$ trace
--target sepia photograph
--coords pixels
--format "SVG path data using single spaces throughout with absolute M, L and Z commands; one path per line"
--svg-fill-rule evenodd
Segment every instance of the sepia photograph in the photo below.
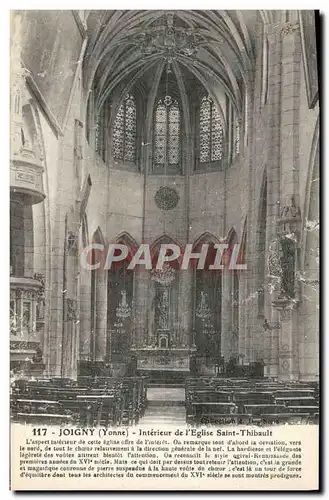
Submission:
M 190 469 L 179 469 L 180 452 L 189 452 L 204 469 L 191 470 L 207 490 L 206 478 L 240 479 L 235 488 L 248 489 L 248 470 L 262 475 L 262 483 L 291 478 L 303 482 L 302 490 L 317 482 L 317 455 L 311 484 L 306 481 L 309 446 L 318 452 L 319 394 L 319 238 L 320 144 L 319 69 L 320 12 L 309 10 L 12 10 L 10 14 L 10 418 L 12 430 L 12 459 L 13 489 L 42 489 L 47 477 L 62 478 L 61 489 L 75 476 L 47 459 L 50 449 L 62 444 L 73 468 L 77 453 L 100 474 L 98 459 L 109 461 L 116 478 L 139 478 L 137 471 L 121 473 L 117 463 L 133 466 L 140 450 L 152 486 L 156 476 L 150 446 L 157 445 L 164 462 L 157 464 L 164 474 L 180 474 L 182 489 Z M 197 439 L 205 440 L 204 456 L 198 456 Z M 257 456 L 256 444 L 274 456 Z M 249 464 L 240 462 L 234 453 L 240 451 Z M 190 449 L 172 449 L 174 444 Z M 55 482 L 46 489 L 57 489 Z

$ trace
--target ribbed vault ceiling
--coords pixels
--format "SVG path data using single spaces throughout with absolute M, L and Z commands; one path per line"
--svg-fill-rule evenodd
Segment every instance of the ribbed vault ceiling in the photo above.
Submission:
M 227 95 L 236 109 L 241 110 L 243 90 L 248 88 L 248 77 L 254 66 L 254 54 L 255 24 L 263 20 L 261 11 L 195 11 L 191 10 L 163 11 L 89 11 L 87 19 L 88 37 L 88 44 L 84 62 L 84 87 L 87 92 L 93 87 L 96 97 L 96 105 L 99 109 L 106 99 L 117 91 L 122 95 L 134 86 L 139 86 L 149 92 L 160 84 L 169 61 L 170 69 L 180 89 L 186 95 L 200 83 L 212 96 L 219 88 Z M 170 43 L 175 47 L 172 51 Z

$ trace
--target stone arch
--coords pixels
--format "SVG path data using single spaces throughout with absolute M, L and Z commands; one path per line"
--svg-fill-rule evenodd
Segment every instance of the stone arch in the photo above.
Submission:
M 193 249 L 197 248 L 199 245 L 207 243 L 210 244 L 219 244 L 220 242 L 220 240 L 212 233 L 208 231 L 206 231 L 196 238 L 193 244 Z
M 179 327 L 180 320 L 179 291 L 183 283 L 183 271 L 179 270 L 179 259 L 165 263 L 161 270 L 156 269 L 160 249 L 162 244 L 172 244 L 181 248 L 180 243 L 167 234 L 162 234 L 151 243 L 150 248 L 153 269 L 149 275 L 148 288 L 146 293 L 149 312 L 147 320 L 148 342 L 159 347 L 166 337 L 166 343 L 171 347 L 175 347 L 179 341 L 180 332 Z
M 228 233 L 225 239 L 225 242 L 231 246 L 234 244 L 238 243 L 238 236 L 236 231 L 234 227 L 232 226 L 228 232 Z
M 105 237 L 104 239 L 103 233 L 100 227 L 98 226 L 94 232 L 92 238 L 92 243 L 96 243 L 101 244 L 105 246 L 106 244 Z
M 221 242 L 212 232 L 205 231 L 193 242 L 193 252 L 197 253 L 201 251 L 203 245 L 208 245 L 207 256 L 204 267 L 204 269 L 198 269 L 196 265 L 193 266 L 193 324 L 194 340 L 197 351 L 197 363 L 199 374 L 206 374 L 214 365 L 218 365 L 221 354 L 221 333 L 222 299 L 222 274 L 221 270 L 213 270 L 209 267 L 215 262 L 216 250 L 214 246 Z
M 127 244 L 128 245 L 132 247 L 138 247 L 138 244 L 134 237 L 128 232 L 124 231 L 122 231 L 116 236 L 115 241 L 117 243 Z
M 176 240 L 170 236 L 166 234 L 163 234 L 154 240 L 150 246 L 151 253 L 154 250 L 158 249 L 161 244 L 174 244 L 180 247 L 181 247 L 181 244 Z
M 138 244 L 134 237 L 127 231 L 122 231 L 113 239 L 114 243 L 126 245 L 128 248 L 128 256 L 123 260 L 113 264 L 107 273 L 107 325 L 106 348 L 106 357 L 107 361 L 111 361 L 111 365 L 114 371 L 125 369 L 125 360 L 128 355 L 130 348 L 134 343 L 134 338 L 136 326 L 134 319 L 137 316 L 136 311 L 136 300 L 139 301 L 138 292 L 138 283 L 136 283 L 136 277 L 139 273 L 128 268 L 129 263 L 138 248 Z

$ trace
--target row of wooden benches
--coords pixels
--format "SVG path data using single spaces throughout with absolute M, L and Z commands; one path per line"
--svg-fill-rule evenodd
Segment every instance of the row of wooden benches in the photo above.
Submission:
M 293 382 L 275 382 L 262 379 L 257 381 L 248 379 L 236 380 L 229 379 L 195 378 L 186 380 L 185 392 L 186 414 L 187 423 L 199 425 L 208 423 L 213 424 L 245 423 L 266 424 L 288 422 L 292 423 L 301 422 L 317 422 L 319 415 L 319 393 L 317 384 L 305 384 Z
M 11 413 L 13 421 L 37 424 L 71 424 L 81 426 L 121 426 L 136 424 L 143 415 L 146 407 L 147 379 L 143 377 L 130 377 L 118 379 L 106 377 L 94 379 L 90 377 L 83 377 L 74 384 L 70 381 L 66 386 L 63 381 L 55 380 L 16 380 L 12 386 L 11 401 Z

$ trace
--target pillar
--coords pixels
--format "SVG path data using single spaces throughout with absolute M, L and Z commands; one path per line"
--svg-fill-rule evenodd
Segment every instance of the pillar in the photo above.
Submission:
M 107 277 L 108 273 L 104 268 L 100 267 L 96 274 L 96 317 L 95 340 L 95 362 L 104 362 L 106 358 L 107 346 Z
M 90 299 L 91 295 L 91 272 L 85 269 L 81 265 L 80 270 L 80 330 L 79 353 L 79 361 L 91 361 L 91 303 Z
M 152 339 L 149 339 L 148 332 L 148 314 L 149 310 L 148 307 L 150 280 L 149 271 L 143 269 L 143 265 L 135 270 L 134 304 L 135 328 L 133 336 L 133 339 L 135 347 L 140 347 L 148 345 L 151 345 Z
M 177 343 L 177 347 L 190 347 L 193 343 L 192 327 L 193 301 L 194 276 L 193 269 L 180 270 L 179 280 L 178 307 L 179 323 Z
M 232 332 L 232 316 L 233 312 L 232 307 L 232 275 L 227 271 L 223 273 L 222 288 L 222 325 L 221 332 L 222 330 L 221 347 L 221 355 L 224 356 L 225 361 L 228 361 L 232 354 L 233 343 Z
M 278 221 L 278 234 L 281 246 L 280 250 L 283 255 L 285 238 L 289 238 L 289 244 L 293 241 L 294 258 L 291 262 L 293 277 L 292 289 L 294 293 L 289 295 L 282 287 L 279 299 L 272 301 L 273 307 L 279 310 L 281 327 L 279 335 L 278 370 L 279 379 L 286 380 L 298 378 L 298 310 L 299 294 L 296 280 L 298 249 L 300 245 L 300 231 L 301 225 L 299 193 L 299 120 L 300 96 L 300 84 L 302 65 L 301 56 L 302 58 L 299 24 L 288 22 L 283 25 L 280 30 L 282 52 L 281 61 L 281 139 L 280 159 L 281 169 L 280 217 Z M 282 294 L 289 300 L 285 302 L 281 300 Z M 282 269 L 282 279 L 286 270 Z
M 266 230 L 266 249 L 265 262 L 268 263 L 273 250 L 273 246 L 276 247 L 277 241 L 278 222 L 280 211 L 280 157 L 281 137 L 280 133 L 281 115 L 281 37 L 280 28 L 276 25 L 268 25 L 269 61 L 268 99 L 269 113 L 269 137 L 267 171 L 267 207 Z M 265 292 L 264 321 L 265 325 L 261 326 L 260 335 L 258 342 L 258 348 L 260 357 L 264 360 L 264 370 L 265 376 L 277 377 L 278 365 L 278 337 L 279 333 L 276 327 L 279 321 L 279 312 L 271 306 L 272 296 L 276 283 L 272 284 L 272 270 L 268 266 L 265 281 Z

